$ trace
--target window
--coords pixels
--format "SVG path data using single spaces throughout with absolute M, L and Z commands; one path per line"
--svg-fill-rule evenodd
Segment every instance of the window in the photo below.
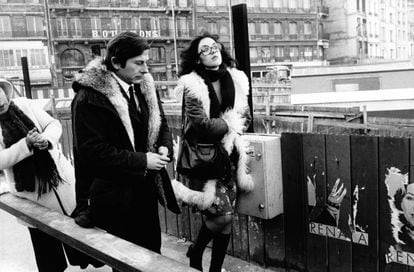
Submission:
M 166 61 L 165 49 L 162 47 L 152 47 L 150 48 L 149 57 L 151 62 L 154 63 L 165 63 Z
M 14 16 L 12 17 L 12 21 L 13 29 L 12 27 L 13 37 L 27 37 L 27 33 L 26 22 L 25 17 L 21 16 Z
M 269 23 L 265 22 L 266 23 L 261 23 L 261 34 L 264 35 L 269 35 Z
M 248 22 L 248 29 L 249 35 L 255 35 L 256 33 L 255 24 L 254 22 L 250 22 L 249 24 Z
M 290 55 L 291 60 L 297 60 L 299 56 L 299 48 L 297 46 L 294 46 L 290 47 L 290 52 L 289 57 Z
M 304 25 L 304 34 L 307 35 L 311 35 L 312 33 L 311 27 L 311 23 L 309 22 L 305 22 Z
M 134 7 L 138 7 L 139 5 L 139 0 L 131 0 L 131 6 Z
M 178 5 L 180 7 L 184 8 L 188 7 L 188 3 L 187 0 L 179 0 Z M 157 0 L 153 0 L 151 1 L 157 2 Z
M 121 19 L 121 30 L 123 31 L 127 30 L 131 30 L 131 18 L 123 17 Z
M 70 18 L 70 24 L 73 38 L 74 37 L 81 37 L 82 35 L 81 23 L 80 18 L 74 17 L 72 18 Z
M 304 58 L 309 61 L 312 60 L 312 47 L 305 47 L 304 50 Z
M 149 18 L 141 17 L 140 24 L 140 30 L 144 31 L 149 30 L 147 31 L 151 30 L 151 18 Z
M 279 58 L 283 58 L 284 56 L 284 48 L 282 47 L 275 47 L 275 57 Z
M 277 35 L 281 35 L 283 34 L 282 29 L 282 24 L 281 22 L 277 22 L 275 23 L 274 24 L 274 34 Z
M 296 9 L 297 7 L 297 0 L 289 0 L 288 3 L 289 10 L 290 9 Z
M 27 16 L 26 19 L 28 35 L 29 37 L 32 36 L 42 36 L 44 35 L 43 30 L 43 18 L 38 16 Z
M 209 7 L 216 7 L 216 5 L 215 1 L 209 0 L 206 1 L 206 6 Z
M 389 22 L 392 23 L 393 23 L 393 15 L 391 12 L 389 15 Z
M 269 4 L 268 0 L 260 0 L 260 7 L 263 8 L 268 8 L 269 6 Z
M 157 7 L 158 5 L 158 1 L 156 0 L 149 0 L 149 6 L 152 7 Z
M 297 23 L 293 22 L 290 22 L 289 25 L 289 34 L 292 35 L 297 35 Z
M 0 16 L 0 36 L 3 37 L 11 37 L 12 35 L 11 23 L 10 18 L 9 16 Z
M 43 49 L 30 49 L 30 63 L 32 67 L 39 66 L 45 66 L 46 64 L 46 58 L 45 53 Z
M 213 34 L 218 33 L 218 29 L 217 22 L 209 22 L 208 25 L 208 31 Z
M 205 6 L 205 0 L 196 0 L 196 4 L 197 8 L 199 6 Z M 206 1 L 209 2 L 211 1 Z
M 26 49 L 17 49 L 15 50 L 16 56 L 17 66 L 22 66 L 21 62 L 21 58 L 23 57 L 27 57 L 28 55 L 28 50 Z
M 57 21 L 56 29 L 57 27 L 57 33 L 58 37 L 67 37 L 68 35 L 68 27 L 66 18 L 62 17 L 58 18 L 57 17 L 56 23 Z
M 393 42 L 393 32 L 391 29 L 389 33 L 389 38 L 390 42 Z
M 160 35 L 163 36 L 168 36 L 170 35 L 170 31 L 169 24 L 170 18 L 161 18 L 159 19 L 160 23 Z
M 0 50 L 0 68 L 7 69 L 11 68 L 11 67 L 15 66 L 13 52 L 13 50 Z
M 311 0 L 303 0 L 303 7 L 306 11 L 307 10 L 311 8 L 310 1 Z
M 224 40 L 228 40 L 229 38 L 229 32 L 228 25 L 228 21 L 224 20 L 221 20 L 219 24 L 220 28 L 219 33 L 222 39 L 224 38 Z
M 255 5 L 254 1 L 255 2 L 256 1 L 252 0 L 246 0 L 247 7 L 253 8 Z
M 282 0 L 272 0 L 273 4 L 273 7 L 277 9 L 281 9 L 282 7 Z
M 186 17 L 179 17 L 177 22 L 178 34 L 179 36 L 184 37 L 189 37 L 190 34 L 189 31 L 188 21 Z M 214 25 L 211 26 L 211 33 L 218 33 L 217 23 L 215 21 Z
M 256 60 L 258 56 L 257 50 L 258 49 L 254 47 L 250 47 L 250 59 L 255 60 Z

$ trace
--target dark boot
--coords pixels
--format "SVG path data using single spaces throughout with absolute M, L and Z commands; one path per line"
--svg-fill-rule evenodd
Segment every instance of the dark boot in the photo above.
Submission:
M 213 244 L 211 258 L 210 267 L 209 272 L 221 272 L 221 270 L 224 260 L 229 242 L 230 238 L 230 234 L 223 234 L 220 233 L 216 234 L 213 240 Z
M 186 256 L 190 258 L 190 267 L 194 268 L 200 271 L 202 271 L 202 258 L 204 251 L 207 245 L 213 237 L 214 233 L 207 228 L 205 224 L 203 224 L 201 228 L 198 236 L 196 242 L 191 245 L 188 250 Z

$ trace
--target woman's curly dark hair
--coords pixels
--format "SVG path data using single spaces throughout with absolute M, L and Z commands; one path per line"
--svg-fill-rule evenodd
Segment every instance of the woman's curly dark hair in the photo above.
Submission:
M 395 205 L 398 210 L 403 211 L 401 204 L 403 199 L 404 198 L 406 194 L 406 190 L 401 188 L 400 188 L 395 192 L 394 197 L 394 203 Z
M 197 62 L 199 59 L 198 46 L 201 40 L 205 38 L 210 38 L 221 44 L 222 46 L 221 52 L 223 63 L 229 67 L 237 67 L 237 62 L 230 55 L 225 49 L 222 43 L 218 41 L 218 35 L 213 35 L 207 32 L 206 32 L 199 36 L 198 36 L 192 40 L 188 48 L 187 48 L 180 54 L 181 62 L 181 70 L 178 75 L 180 76 L 191 73 L 195 69 L 197 65 L 201 65 Z

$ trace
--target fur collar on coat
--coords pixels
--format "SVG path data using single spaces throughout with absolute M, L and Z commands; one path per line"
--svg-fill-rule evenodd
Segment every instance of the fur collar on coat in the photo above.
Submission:
M 248 171 L 249 156 L 246 154 L 247 148 L 247 144 L 240 136 L 245 130 L 245 120 L 244 116 L 249 109 L 247 99 L 249 88 L 249 84 L 247 76 L 241 71 L 234 68 L 228 68 L 228 71 L 232 77 L 235 89 L 235 101 L 234 108 L 226 111 L 221 117 L 227 124 L 229 128 L 228 133 L 222 138 L 222 143 L 227 152 L 231 155 L 232 148 L 236 148 L 239 154 L 239 158 L 237 168 L 237 183 L 239 188 L 244 191 L 251 191 L 254 186 L 252 178 Z M 181 77 L 175 90 L 177 100 L 182 101 L 182 96 L 184 92 L 190 97 L 194 98 L 200 101 L 207 117 L 209 117 L 210 107 L 210 102 L 208 88 L 204 81 L 195 71 Z M 181 183 L 173 180 L 173 186 L 177 198 L 189 204 L 196 205 L 203 210 L 211 206 L 215 200 L 216 186 L 216 180 L 207 180 L 204 186 L 203 192 L 192 190 L 185 186 Z
M 135 150 L 134 134 L 128 110 L 128 102 L 122 94 L 120 85 L 111 72 L 107 70 L 101 59 L 94 59 L 83 70 L 75 75 L 75 81 L 84 86 L 89 87 L 106 96 L 116 110 L 127 132 L 130 141 Z M 143 77 L 140 85 L 142 94 L 144 95 L 149 111 L 149 118 L 148 125 L 149 127 L 147 151 L 155 151 L 154 147 L 157 140 L 161 124 L 161 116 L 154 81 L 152 77 L 148 72 Z

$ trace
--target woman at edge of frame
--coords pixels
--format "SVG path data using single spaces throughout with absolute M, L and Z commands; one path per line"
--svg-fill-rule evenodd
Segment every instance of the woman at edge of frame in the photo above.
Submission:
M 184 137 L 193 143 L 208 143 L 221 142 L 230 159 L 230 165 L 227 172 L 223 177 L 216 179 L 190 177 L 178 174 L 178 181 L 173 182 L 174 190 L 178 199 L 186 203 L 192 207 L 194 212 L 200 211 L 203 216 L 204 222 L 200 229 L 197 239 L 188 249 L 187 256 L 190 260 L 190 267 L 202 271 L 202 258 L 204 250 L 208 243 L 213 240 L 212 252 L 209 272 L 221 271 L 230 238 L 232 221 L 238 189 L 248 192 L 253 190 L 254 184 L 248 169 L 249 158 L 246 152 L 247 145 L 240 135 L 247 130 L 251 120 L 247 98 L 249 90 L 249 82 L 247 76 L 241 71 L 235 68 L 236 62 L 227 52 L 215 36 L 208 33 L 204 34 L 193 39 L 188 48 L 182 52 L 180 77 L 175 91 L 179 100 L 184 94 L 184 111 L 187 124 Z

